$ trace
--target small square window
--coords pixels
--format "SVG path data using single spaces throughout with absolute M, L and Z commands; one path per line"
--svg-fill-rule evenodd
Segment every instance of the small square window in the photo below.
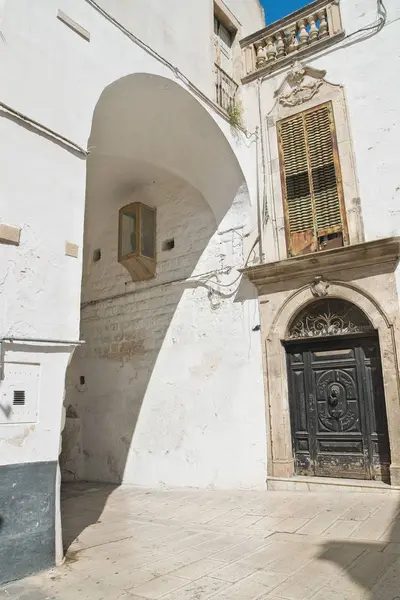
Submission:
M 175 246 L 175 240 L 173 239 L 167 239 L 169 240 L 165 240 L 162 244 L 162 250 L 164 251 L 168 251 L 172 250 Z
M 93 253 L 93 262 L 97 262 L 100 261 L 101 257 L 101 249 L 95 249 Z

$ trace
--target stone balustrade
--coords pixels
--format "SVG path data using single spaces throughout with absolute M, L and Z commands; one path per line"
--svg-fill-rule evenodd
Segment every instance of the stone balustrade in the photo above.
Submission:
M 334 43 L 344 36 L 341 18 L 339 0 L 317 0 L 302 9 L 240 41 L 244 55 L 245 75 L 242 82 L 245 83 L 277 69 L 291 62 L 295 59 L 311 54 L 330 44 Z

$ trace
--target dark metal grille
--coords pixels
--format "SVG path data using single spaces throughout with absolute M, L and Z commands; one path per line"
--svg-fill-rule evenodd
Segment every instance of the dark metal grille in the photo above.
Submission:
M 215 63 L 215 87 L 216 101 L 224 110 L 228 110 L 232 106 L 234 105 L 238 88 L 238 84 L 220 67 Z
M 16 406 L 21 406 L 25 405 L 25 391 L 23 390 L 14 390 L 13 397 L 13 405 Z

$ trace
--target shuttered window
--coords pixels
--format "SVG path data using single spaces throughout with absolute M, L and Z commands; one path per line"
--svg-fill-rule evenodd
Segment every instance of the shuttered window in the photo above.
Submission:
M 342 246 L 347 242 L 347 238 L 340 170 L 332 110 L 332 104 L 328 103 L 281 121 L 277 123 L 288 248 L 289 255 L 293 256 Z

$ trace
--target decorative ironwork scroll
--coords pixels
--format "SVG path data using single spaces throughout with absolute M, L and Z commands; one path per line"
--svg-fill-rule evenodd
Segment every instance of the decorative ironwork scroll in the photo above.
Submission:
M 296 316 L 289 328 L 289 339 L 295 339 L 337 336 L 347 334 L 358 334 L 372 332 L 374 331 L 373 326 L 364 313 L 354 305 L 347 301 L 336 299 L 323 299 L 315 302 L 307 307 Z

